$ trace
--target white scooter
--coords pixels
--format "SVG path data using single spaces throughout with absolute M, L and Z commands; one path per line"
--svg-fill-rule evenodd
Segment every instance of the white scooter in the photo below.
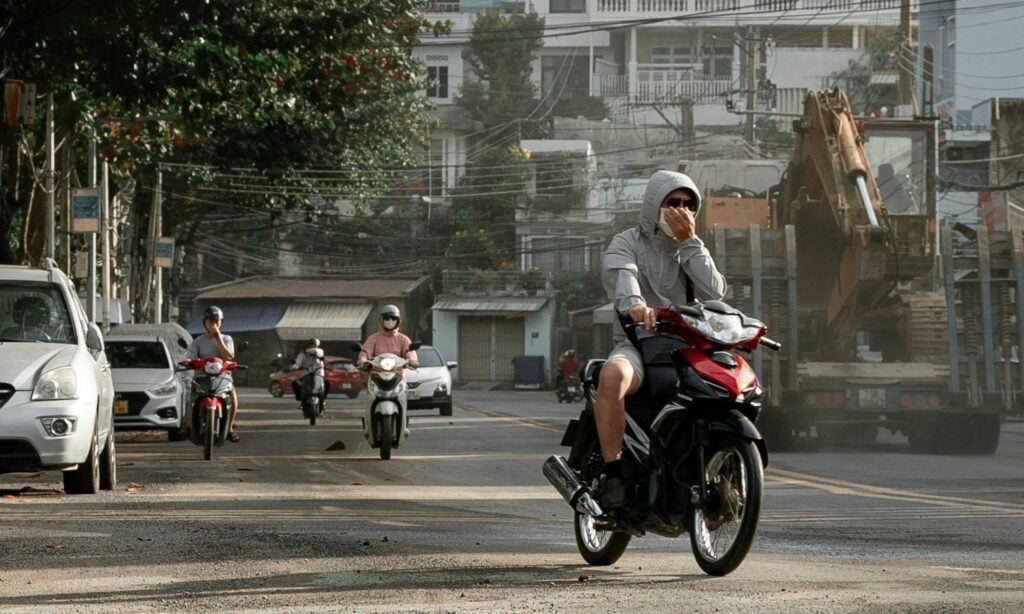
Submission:
M 401 371 L 408 366 L 407 360 L 391 353 L 385 353 L 368 360 L 362 367 L 371 373 L 367 385 L 367 402 L 365 415 L 362 420 L 364 436 L 371 447 L 379 449 L 381 459 L 390 460 L 392 448 L 398 448 L 408 437 L 407 385 Z M 409 348 L 414 351 L 420 347 L 420 343 L 413 343 Z

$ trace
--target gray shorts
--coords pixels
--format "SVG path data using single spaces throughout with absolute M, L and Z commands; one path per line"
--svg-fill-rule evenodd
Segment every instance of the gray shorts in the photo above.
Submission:
M 642 382 L 645 374 L 643 362 L 639 352 L 635 346 L 627 340 L 616 345 L 608 355 L 607 361 L 616 360 L 625 360 L 631 365 L 640 382 Z

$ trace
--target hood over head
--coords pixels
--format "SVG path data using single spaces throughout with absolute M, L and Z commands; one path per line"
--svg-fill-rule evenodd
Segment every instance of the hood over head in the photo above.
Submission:
M 702 198 L 694 181 L 686 174 L 671 171 L 659 170 L 653 174 L 648 183 L 645 191 L 642 204 L 640 228 L 642 233 L 647 236 L 654 237 L 658 222 L 660 206 L 666 195 L 680 188 L 691 191 L 697 203 L 698 211 L 702 205 Z

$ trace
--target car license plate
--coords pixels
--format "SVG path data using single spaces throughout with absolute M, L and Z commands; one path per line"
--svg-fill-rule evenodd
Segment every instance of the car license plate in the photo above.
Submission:
M 345 389 L 349 389 L 352 387 L 351 383 L 342 383 L 342 388 Z
M 858 390 L 858 407 L 862 409 L 882 409 L 886 407 L 886 390 L 883 388 L 877 388 L 875 389 L 862 389 Z
M 411 391 L 407 391 L 407 398 L 410 400 L 417 400 L 421 397 L 419 391 L 415 391 L 409 390 Z
M 115 401 L 114 408 L 114 415 L 124 415 L 129 413 L 129 404 L 127 399 L 119 399 Z

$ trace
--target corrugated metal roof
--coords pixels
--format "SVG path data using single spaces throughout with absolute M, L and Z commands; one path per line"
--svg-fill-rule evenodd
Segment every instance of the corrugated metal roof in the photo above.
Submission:
M 324 340 L 337 341 L 349 340 L 354 341 L 362 341 L 362 325 L 373 308 L 372 303 L 328 302 L 297 302 L 290 305 L 277 325 L 278 336 L 283 340 L 302 340 L 316 337 Z
M 276 326 L 288 307 L 289 301 L 274 299 L 250 299 L 239 301 L 231 301 L 227 304 L 221 303 L 224 313 L 223 331 L 229 333 L 274 330 Z M 188 331 L 193 334 L 201 334 L 205 330 L 202 321 L 202 316 L 206 308 L 211 305 L 211 301 L 205 300 L 193 302 L 193 311 L 187 327 Z
M 512 297 L 502 297 L 493 299 L 473 298 L 444 298 L 436 300 L 433 306 L 433 310 L 452 311 L 516 312 L 533 311 L 539 311 L 548 300 L 546 297 L 538 298 Z
M 282 277 L 260 276 L 227 283 L 203 289 L 196 299 L 291 298 L 373 298 L 399 297 L 408 294 L 427 281 L 429 277 L 410 278 L 360 279 L 346 279 L 326 277 Z

